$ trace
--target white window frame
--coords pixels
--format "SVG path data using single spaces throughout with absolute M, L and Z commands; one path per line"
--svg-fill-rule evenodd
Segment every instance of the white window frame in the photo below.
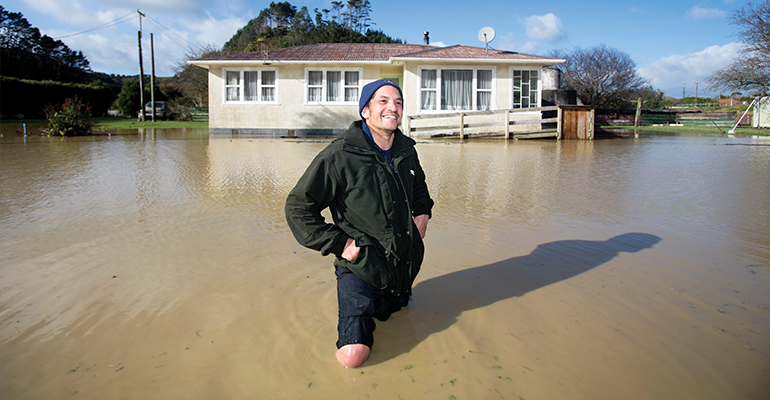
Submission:
M 344 67 L 324 68 L 314 68 L 310 67 L 305 69 L 304 100 L 304 105 L 316 105 L 320 104 L 327 105 L 357 105 L 360 97 L 363 85 L 363 68 L 348 68 Z M 341 79 L 339 88 L 341 101 L 331 101 L 327 100 L 327 72 L 340 72 Z M 309 75 L 311 71 L 317 71 L 322 72 L 322 81 L 320 86 L 313 86 L 321 88 L 321 101 L 309 101 L 309 94 L 310 84 Z M 358 75 L 358 81 L 356 85 L 345 85 L 345 79 L 346 72 L 356 72 Z M 354 88 L 358 90 L 358 95 L 354 101 L 346 101 L 345 90 Z
M 525 110 L 528 108 L 536 108 L 541 107 L 542 103 L 542 90 L 543 68 L 530 68 L 522 66 L 515 66 L 510 68 L 510 84 L 508 88 L 510 96 L 510 105 L 509 103 L 511 109 L 520 109 Z M 514 75 L 515 71 L 522 71 L 537 72 L 538 76 L 537 81 L 537 100 L 536 104 L 532 104 L 530 101 L 530 105 L 526 108 L 520 106 L 516 108 L 516 104 L 514 102 L 515 97 L 514 92 Z M 527 98 L 530 98 L 529 93 L 528 94 Z
M 223 71 L 223 104 L 280 104 L 279 89 L 279 72 L 278 68 L 225 68 Z M 246 101 L 244 72 L 257 72 L 257 87 L 256 91 L 258 99 Z M 262 72 L 275 72 L 274 85 L 263 85 L 262 80 Z M 274 100 L 270 101 L 262 101 L 262 88 L 274 88 Z M 238 83 L 234 85 L 228 84 L 228 72 L 237 72 L 239 75 Z M 227 93 L 229 88 L 238 88 L 238 100 L 228 100 Z
M 478 105 L 477 103 L 479 91 L 490 92 L 490 110 L 497 109 L 496 102 L 497 80 L 497 68 L 494 66 L 476 66 L 454 65 L 427 65 L 418 67 L 418 81 L 419 89 L 417 93 L 417 97 L 418 113 L 441 113 L 449 111 L 460 111 L 462 110 L 441 110 L 441 78 L 442 70 L 473 70 L 473 75 L 472 88 L 473 92 L 471 109 L 462 111 L 477 111 Z M 426 89 L 421 88 L 422 80 L 423 70 L 436 70 L 436 88 Z M 491 89 L 478 89 L 478 70 L 492 71 Z M 436 110 L 426 110 L 422 109 L 422 93 L 425 91 L 430 91 L 435 93 L 436 103 Z

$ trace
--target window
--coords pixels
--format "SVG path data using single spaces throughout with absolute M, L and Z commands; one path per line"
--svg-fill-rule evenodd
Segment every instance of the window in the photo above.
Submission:
M 277 76 L 279 72 L 275 69 L 260 69 L 250 70 L 225 70 L 225 103 L 278 103 L 278 81 Z
M 420 106 L 422 111 L 439 110 L 488 110 L 492 108 L 494 73 L 493 69 L 458 68 L 454 69 L 425 68 L 420 70 L 420 79 L 421 83 L 420 90 Z
M 492 90 L 492 70 L 479 70 L 477 73 L 477 82 L 476 87 L 477 91 L 476 98 L 477 96 L 476 109 L 479 110 L 491 110 Z
M 306 103 L 313 103 L 344 104 L 355 104 L 358 102 L 361 85 L 361 79 L 362 73 L 360 69 L 354 70 L 337 69 L 319 70 L 308 70 L 306 72 Z
M 513 70 L 513 89 L 513 100 L 512 108 L 532 108 L 539 107 L 540 105 L 538 93 L 539 93 L 539 87 L 538 83 L 539 79 L 539 71 L 535 70 Z

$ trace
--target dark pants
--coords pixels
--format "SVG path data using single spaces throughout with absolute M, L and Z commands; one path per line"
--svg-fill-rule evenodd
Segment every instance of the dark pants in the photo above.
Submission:
M 371 348 L 373 343 L 373 334 L 375 327 L 374 318 L 385 322 L 392 314 L 408 304 L 409 296 L 405 295 L 397 297 L 386 291 L 377 289 L 359 278 L 346 267 L 336 266 L 337 286 L 339 312 L 337 348 L 352 344 L 363 344 Z

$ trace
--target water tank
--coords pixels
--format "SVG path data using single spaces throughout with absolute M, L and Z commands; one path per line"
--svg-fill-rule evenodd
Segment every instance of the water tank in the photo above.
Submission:
M 542 90 L 556 90 L 560 89 L 561 85 L 561 74 L 560 70 L 552 68 L 547 68 L 542 70 Z

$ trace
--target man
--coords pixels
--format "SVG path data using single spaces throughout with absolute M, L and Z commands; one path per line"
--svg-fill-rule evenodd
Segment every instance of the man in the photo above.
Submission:
M 408 303 L 412 285 L 421 265 L 424 253 L 423 239 L 433 204 L 414 146 L 415 142 L 402 134 L 398 127 L 403 114 L 402 90 L 391 80 L 381 79 L 364 86 L 359 102 L 360 121 L 353 122 L 349 129 L 318 154 L 288 196 L 285 209 L 288 224 L 299 243 L 324 255 L 334 254 L 339 308 L 338 335 L 336 358 L 344 367 L 353 368 L 360 366 L 369 356 L 373 342 L 374 318 L 383 321 Z M 326 222 L 320 212 L 330 207 L 333 223 Z

